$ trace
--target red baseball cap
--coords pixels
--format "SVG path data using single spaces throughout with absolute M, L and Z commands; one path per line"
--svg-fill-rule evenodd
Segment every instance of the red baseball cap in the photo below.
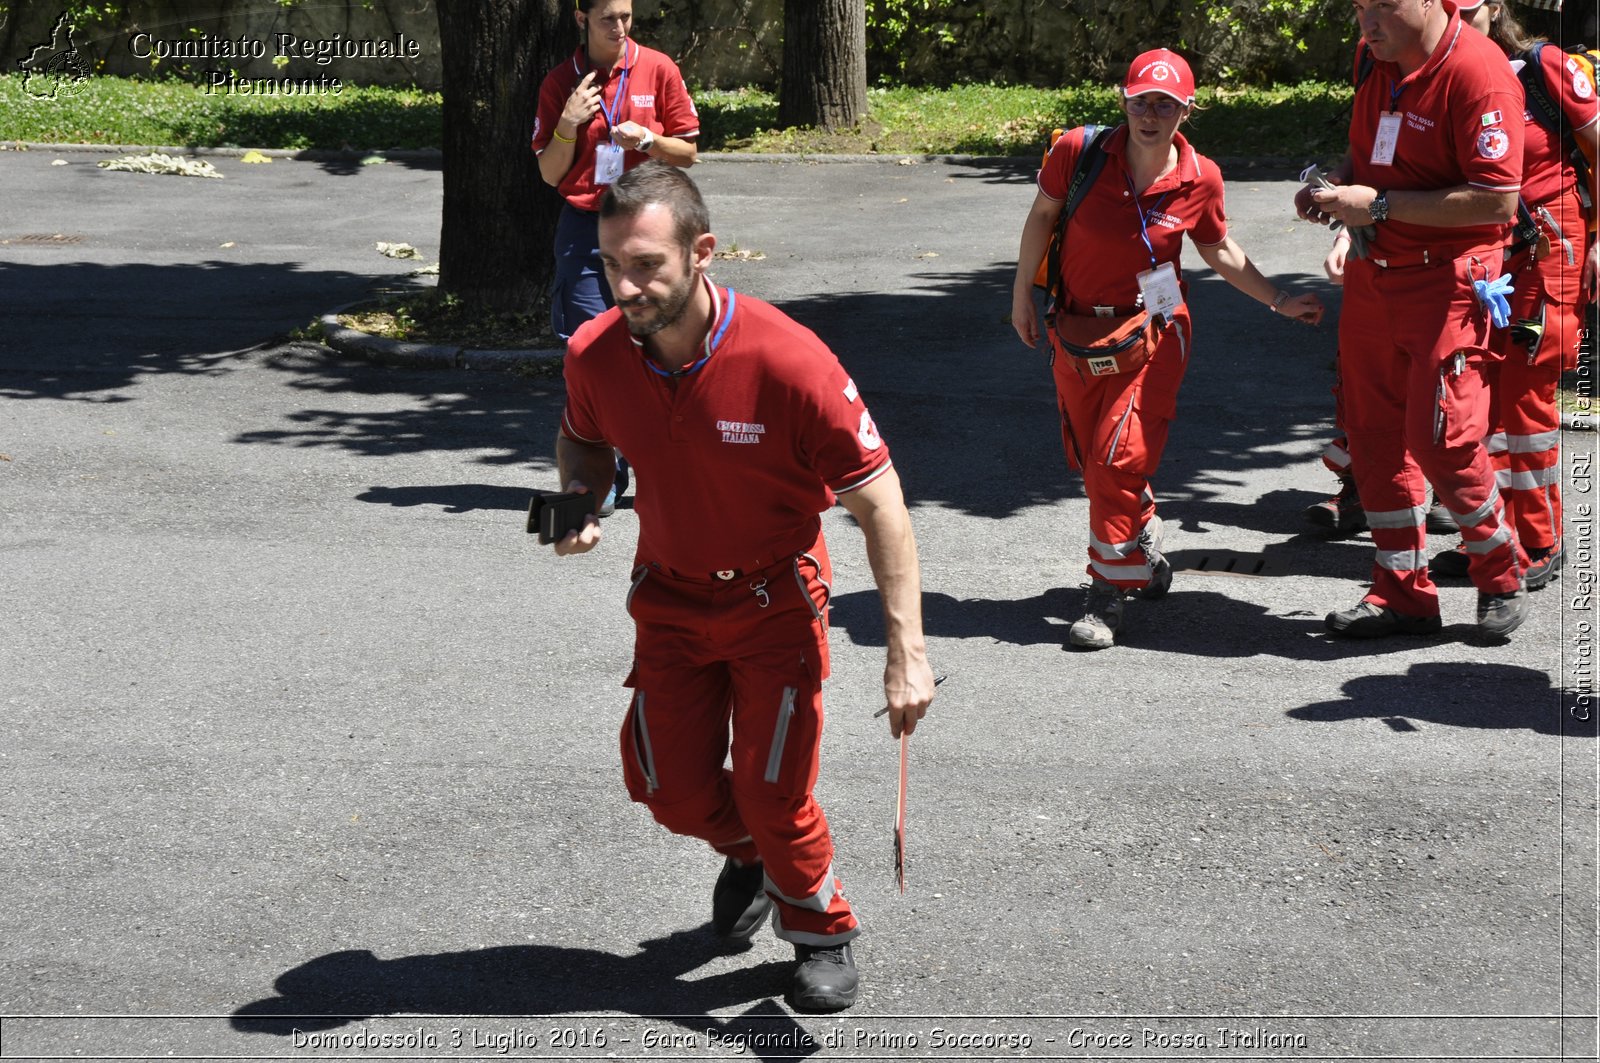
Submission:
M 1165 94 L 1186 105 L 1193 103 L 1195 96 L 1195 82 L 1189 66 L 1183 58 L 1167 49 L 1155 49 L 1141 54 L 1130 65 L 1123 87 L 1125 98 L 1152 92 Z

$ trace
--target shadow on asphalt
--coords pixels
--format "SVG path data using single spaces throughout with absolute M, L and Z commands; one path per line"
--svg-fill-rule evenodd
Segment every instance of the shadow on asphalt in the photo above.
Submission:
M 395 287 L 396 277 L 304 268 L 300 263 L 238 263 L 214 260 L 200 263 L 103 265 L 78 261 L 46 266 L 0 263 L 7 294 L 28 311 L 9 315 L 0 344 L 0 397 L 109 403 L 136 401 L 137 394 L 118 394 L 152 375 L 204 376 L 225 373 L 237 355 L 284 339 L 288 330 L 307 326 L 333 302 L 349 302 L 379 283 Z
M 445 513 L 459 514 L 482 510 L 503 510 L 522 511 L 528 508 L 532 488 L 520 488 L 483 484 L 443 484 L 400 487 L 374 486 L 354 497 L 359 501 L 404 508 L 428 505 L 439 506 Z
M 1426 731 L 1426 725 L 1532 731 L 1540 734 L 1579 738 L 1597 737 L 1593 697 L 1554 688 L 1545 672 L 1529 668 L 1461 662 L 1413 664 L 1404 676 L 1361 676 L 1343 684 L 1344 699 L 1315 703 L 1290 710 L 1285 714 L 1295 720 L 1326 723 L 1365 718 L 1380 719 L 1398 734 Z M 1587 713 L 1588 720 L 1579 719 L 1575 712 Z
M 381 960 L 365 949 L 328 953 L 280 975 L 273 984 L 277 995 L 241 1006 L 230 1018 L 235 1030 L 284 1037 L 325 1031 L 378 1016 L 402 1014 L 470 1017 L 622 1014 L 653 1018 L 696 1032 L 714 1031 L 721 1039 L 747 1038 L 789 1045 L 771 1059 L 811 1055 L 806 1034 L 774 1000 L 783 994 L 793 967 L 791 962 L 771 961 L 695 980 L 685 976 L 725 951 L 707 925 L 641 943 L 641 952 L 625 957 L 590 949 L 535 945 L 509 946 Z M 711 1017 L 711 1012 L 755 1005 L 733 1018 Z M 615 1054 L 629 1055 L 639 1046 L 612 1045 Z
M 1158 603 L 1132 599 L 1127 608 L 1126 626 L 1111 653 L 1124 649 L 1212 658 L 1276 657 L 1301 661 L 1333 661 L 1409 652 L 1426 642 L 1409 637 L 1374 640 L 1341 640 L 1326 634 L 1323 615 L 1331 608 L 1342 608 L 1346 602 L 1322 602 L 1288 614 L 1272 615 L 1265 606 L 1239 600 L 1180 573 L 1169 595 Z M 930 589 L 923 590 L 924 630 L 931 638 L 980 639 L 1023 646 L 1058 644 L 1069 652 L 1080 652 L 1066 645 L 1067 627 L 1082 616 L 1087 576 L 1075 577 L 1071 586 L 1050 588 L 1033 597 L 1017 599 L 956 598 Z M 879 596 L 871 590 L 839 594 L 831 603 L 830 624 L 857 645 L 884 646 L 885 638 Z M 1448 625 L 1440 636 L 1425 641 L 1473 643 L 1477 633 L 1473 624 Z M 1374 677 L 1373 693 L 1382 693 L 1393 677 Z M 1353 603 L 1359 596 L 1359 586 L 1353 586 L 1347 597 Z
M 138 400 L 137 383 L 154 374 L 213 376 L 228 373 L 238 358 L 262 358 L 296 390 L 330 396 L 273 424 L 245 427 L 232 438 L 236 444 L 337 449 L 368 456 L 473 450 L 482 464 L 548 466 L 563 398 L 561 383 L 502 374 L 390 369 L 332 356 L 318 344 L 286 342 L 283 331 L 328 309 L 338 292 L 357 293 L 396 279 L 283 265 L 212 262 L 197 264 L 7 266 L 5 275 L 31 306 L 0 343 L 0 397 L 124 403 Z M 936 505 L 997 519 L 1082 494 L 1081 481 L 1065 469 L 1049 368 L 1042 353 L 1023 348 L 1006 321 L 1013 263 L 997 262 L 976 270 L 919 272 L 893 291 L 850 290 L 851 277 L 840 277 L 840 290 L 784 301 L 782 307 L 832 345 L 865 394 L 894 452 L 912 506 Z M 1332 336 L 1252 312 L 1247 323 L 1226 299 L 1244 300 L 1209 273 L 1192 281 L 1199 325 L 1194 358 L 1155 490 L 1189 530 L 1196 521 L 1291 529 L 1313 494 L 1287 502 L 1283 510 L 1222 501 L 1256 471 L 1304 463 L 1307 489 L 1323 488 L 1321 468 L 1306 456 L 1327 434 L 1332 405 L 1323 382 L 1307 385 L 1308 371 L 1326 373 Z M 439 487 L 446 508 L 472 502 L 473 484 Z M 1009 173 L 1007 166 L 975 164 L 975 172 Z M 351 394 L 379 401 L 346 403 Z

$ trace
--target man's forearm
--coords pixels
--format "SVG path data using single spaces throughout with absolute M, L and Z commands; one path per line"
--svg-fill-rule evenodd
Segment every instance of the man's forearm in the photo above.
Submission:
M 558 431 L 556 442 L 556 454 L 560 488 L 565 491 L 575 481 L 584 484 L 596 498 L 597 508 L 609 490 L 615 477 L 615 460 L 611 447 L 580 444 Z
M 1415 224 L 1444 228 L 1504 224 L 1515 216 L 1517 197 L 1515 192 L 1499 192 L 1468 186 L 1439 190 L 1399 190 L 1388 192 L 1389 218 Z
M 922 627 L 920 571 L 915 540 L 909 516 L 900 494 L 898 478 L 891 472 L 858 492 L 841 500 L 861 525 L 866 543 L 867 558 L 882 600 L 885 618 L 887 645 L 891 661 L 924 658 L 926 650 Z

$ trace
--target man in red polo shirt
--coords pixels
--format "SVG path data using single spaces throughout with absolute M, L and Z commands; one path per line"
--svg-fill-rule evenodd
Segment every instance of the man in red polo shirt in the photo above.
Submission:
M 891 735 L 911 732 L 932 701 L 934 684 L 925 655 L 915 541 L 890 454 L 853 382 L 819 338 L 768 304 L 714 285 L 705 276 L 716 244 L 699 191 L 681 170 L 652 162 L 622 176 L 600 203 L 599 246 L 618 306 L 586 324 L 572 338 L 565 363 L 568 400 L 555 450 L 562 484 L 602 496 L 611 481 L 611 448 L 624 449 L 641 470 L 638 546 L 628 608 L 636 623 L 635 664 L 625 684 L 635 691 L 620 736 L 629 793 L 671 831 L 704 839 L 726 859 L 713 893 L 713 928 L 724 937 L 748 939 L 771 908 L 776 934 L 794 945 L 798 961 L 789 999 L 800 1010 L 835 1011 L 855 1002 L 858 980 L 850 943 L 860 928 L 835 874 L 829 827 L 812 794 L 818 770 L 830 571 L 818 514 L 839 500 L 859 522 L 884 606 L 888 649 L 884 683 Z M 601 541 L 600 525 L 593 518 L 554 547 L 561 556 L 589 551 Z
M 1299 192 L 1295 206 L 1307 220 L 1377 228 L 1367 257 L 1346 262 L 1340 332 L 1343 413 L 1357 485 L 1377 551 L 1371 589 L 1354 608 L 1328 614 L 1326 625 L 1335 636 L 1362 637 L 1434 633 L 1442 628 L 1437 590 L 1428 574 L 1424 522 L 1429 481 L 1459 525 L 1472 558 L 1470 576 L 1478 590 L 1477 625 L 1485 637 L 1504 637 L 1521 624 L 1526 609 L 1522 552 L 1507 521 L 1483 440 L 1489 415 L 1484 373 L 1493 303 L 1522 178 L 1522 88 L 1498 48 L 1464 24 L 1451 0 L 1354 0 L 1357 20 L 1374 65 L 1357 87 L 1350 129 L 1351 152 L 1334 173 L 1335 189 Z

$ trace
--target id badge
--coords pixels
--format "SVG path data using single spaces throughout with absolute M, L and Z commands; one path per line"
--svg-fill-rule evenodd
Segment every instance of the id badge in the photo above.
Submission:
M 595 181 L 597 185 L 608 185 L 613 183 L 623 175 L 624 150 L 620 146 L 610 143 L 603 143 L 596 146 Z
M 1394 112 L 1385 112 L 1381 114 L 1370 160 L 1372 165 L 1393 166 L 1403 116 Z
M 1174 264 L 1168 261 L 1153 269 L 1139 273 L 1137 279 L 1144 307 L 1149 314 L 1169 317 L 1183 302 Z

